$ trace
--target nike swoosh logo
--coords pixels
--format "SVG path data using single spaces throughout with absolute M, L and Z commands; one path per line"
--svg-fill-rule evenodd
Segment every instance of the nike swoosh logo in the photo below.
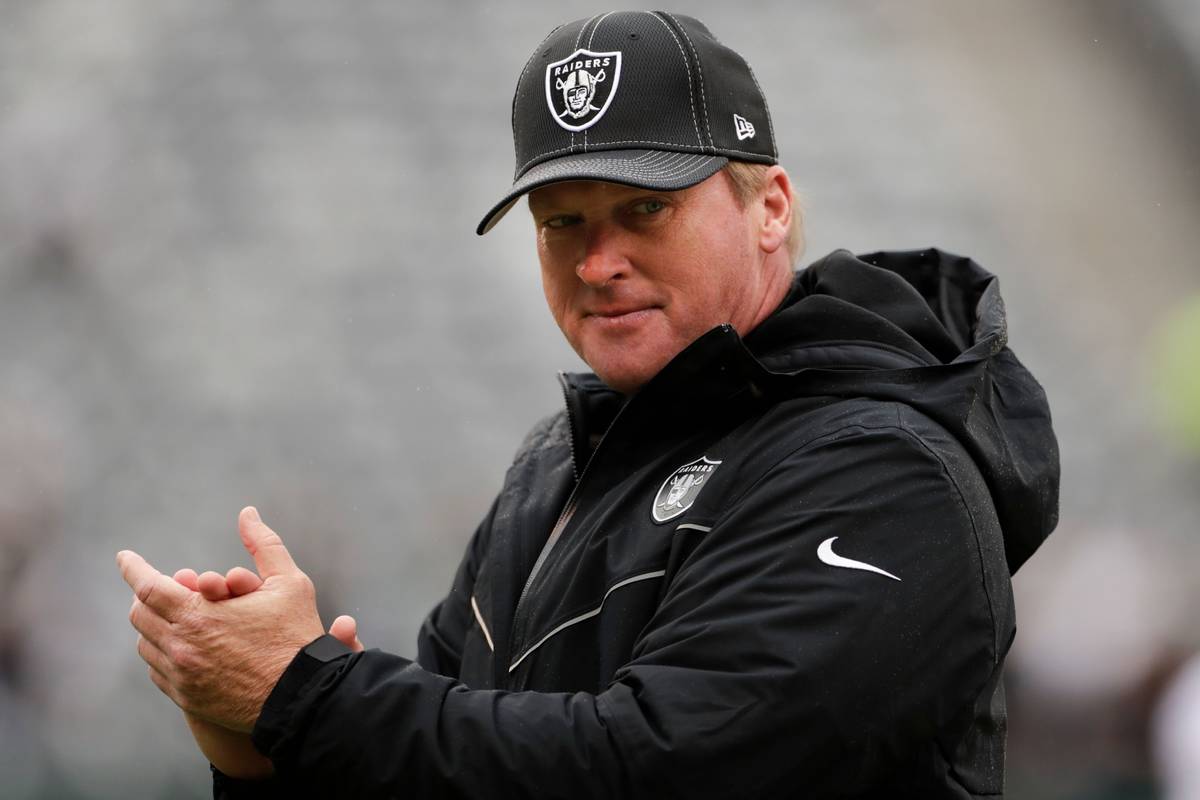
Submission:
M 879 574 L 897 581 L 902 581 L 896 576 L 875 566 L 863 562 L 842 557 L 833 552 L 832 544 L 839 537 L 835 536 L 825 540 L 819 545 L 817 553 L 820 561 L 831 566 L 868 571 Z

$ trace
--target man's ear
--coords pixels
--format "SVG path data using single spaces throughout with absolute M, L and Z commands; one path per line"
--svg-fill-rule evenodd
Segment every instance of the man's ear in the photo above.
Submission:
M 764 188 L 759 200 L 762 204 L 763 218 L 759 233 L 759 246 L 767 254 L 773 253 L 786 244 L 793 213 L 797 213 L 793 188 L 786 170 L 778 165 L 772 165 L 764 177 Z

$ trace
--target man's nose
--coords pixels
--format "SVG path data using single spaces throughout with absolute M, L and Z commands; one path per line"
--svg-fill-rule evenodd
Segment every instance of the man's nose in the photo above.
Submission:
M 597 288 L 603 287 L 613 280 L 619 280 L 627 275 L 631 267 L 620 246 L 619 236 L 614 236 L 610 231 L 594 230 L 589 233 L 586 249 L 581 260 L 576 267 L 577 274 L 584 283 Z

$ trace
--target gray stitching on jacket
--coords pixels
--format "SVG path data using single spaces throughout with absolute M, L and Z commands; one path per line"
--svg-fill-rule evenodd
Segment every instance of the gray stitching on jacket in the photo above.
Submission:
M 618 589 L 636 582 L 662 577 L 666 574 L 665 570 L 657 570 L 626 578 L 612 585 L 605 593 L 598 606 L 588 611 L 571 618 L 556 626 L 533 645 L 527 648 L 522 655 L 513 662 L 508 669 L 509 673 L 513 672 L 526 657 L 539 648 L 547 641 L 562 631 L 570 627 L 600 614 L 609 596 Z

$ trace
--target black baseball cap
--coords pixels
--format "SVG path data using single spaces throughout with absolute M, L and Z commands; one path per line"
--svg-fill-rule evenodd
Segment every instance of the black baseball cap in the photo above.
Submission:
M 653 190 L 672 191 L 690 187 L 710 177 L 731 160 L 776 164 L 778 159 L 767 101 L 746 60 L 716 39 L 702 23 L 691 17 L 659 11 L 606 12 L 557 27 L 536 49 L 521 72 L 514 95 L 512 121 L 516 163 L 514 183 L 506 195 L 488 211 L 476 229 L 478 234 L 487 233 L 523 194 L 546 184 L 575 180 L 609 181 Z

